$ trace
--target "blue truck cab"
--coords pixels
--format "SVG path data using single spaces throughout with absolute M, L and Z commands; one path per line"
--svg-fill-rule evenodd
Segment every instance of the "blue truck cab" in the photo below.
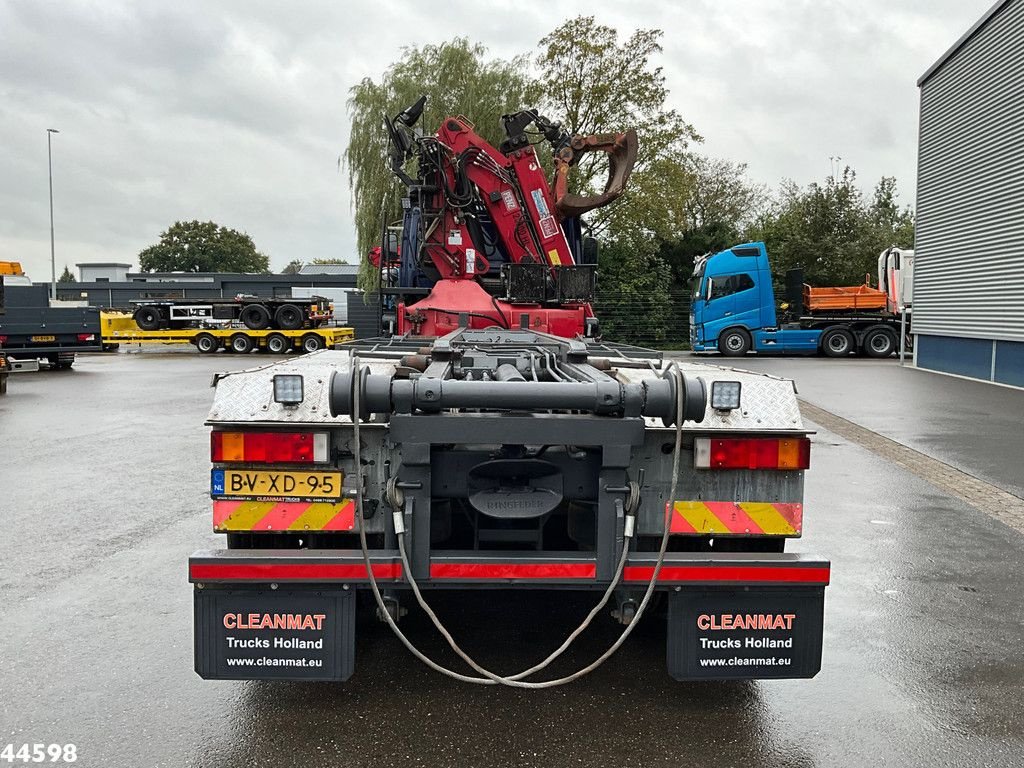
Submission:
M 740 356 L 751 350 L 762 352 L 818 352 L 822 328 L 806 329 L 799 322 L 780 325 L 777 321 L 776 304 L 767 249 L 762 241 L 740 245 L 697 259 L 692 278 L 692 296 L 690 318 L 690 338 L 693 351 L 717 351 L 730 356 Z

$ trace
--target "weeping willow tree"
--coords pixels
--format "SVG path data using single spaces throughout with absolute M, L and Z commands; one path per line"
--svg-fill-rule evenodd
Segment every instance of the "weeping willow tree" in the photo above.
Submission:
M 388 140 L 381 115 L 393 116 L 423 95 L 427 96 L 426 108 L 419 123 L 425 132 L 433 132 L 445 116 L 461 115 L 469 119 L 481 135 L 496 145 L 502 138 L 501 115 L 536 105 L 540 95 L 539 86 L 529 77 L 527 56 L 509 60 L 489 59 L 485 47 L 461 37 L 441 44 L 403 49 L 402 58 L 388 68 L 379 82 L 366 78 L 351 89 L 348 104 L 351 117 L 351 134 L 345 154 L 352 194 L 359 252 L 363 254 L 379 243 L 383 225 L 399 217 L 402 187 L 390 170 L 388 159 Z M 358 284 L 369 293 L 376 289 L 376 272 L 364 257 Z

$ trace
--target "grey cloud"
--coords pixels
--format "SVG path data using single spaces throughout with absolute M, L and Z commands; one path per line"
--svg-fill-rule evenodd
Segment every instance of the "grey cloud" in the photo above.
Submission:
M 240 0 L 218 4 L 199 0 L 80 1 L 0 0 L 0 259 L 22 260 L 37 280 L 49 274 L 45 127 L 60 128 L 54 146 L 58 265 L 91 260 L 130 260 L 176 218 L 210 218 L 249 232 L 278 268 L 294 258 L 357 257 L 346 178 L 335 166 L 348 135 L 345 105 L 349 88 L 363 77 L 378 77 L 405 46 L 439 42 L 458 34 L 483 42 L 496 57 L 534 51 L 536 42 L 565 18 L 589 12 L 627 34 L 640 25 L 665 29 L 663 65 L 674 105 L 706 137 L 705 152 L 747 162 L 755 179 L 774 185 L 784 176 L 803 183 L 826 175 L 829 154 L 839 154 L 855 166 L 866 184 L 883 174 L 898 176 L 905 201 L 912 200 L 916 151 L 916 78 L 988 6 L 988 0 L 826 2 L 695 0 L 675 4 L 656 1 L 527 2 L 500 7 L 455 0 L 438 7 L 388 0 L 369 2 Z

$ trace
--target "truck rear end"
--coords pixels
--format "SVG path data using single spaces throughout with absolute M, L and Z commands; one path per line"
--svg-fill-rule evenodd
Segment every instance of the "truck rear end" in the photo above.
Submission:
M 226 538 L 226 548 L 193 554 L 188 573 L 195 590 L 195 671 L 207 679 L 347 679 L 355 672 L 356 592 L 371 592 L 379 616 L 398 634 L 404 609 L 427 608 L 436 589 L 535 590 L 539 600 L 553 590 L 589 590 L 596 606 L 588 621 L 614 611 L 625 638 L 644 614 L 665 621 L 667 670 L 676 679 L 773 678 L 812 677 L 820 668 L 824 593 L 831 567 L 822 557 L 785 553 L 785 544 L 803 531 L 803 474 L 809 465 L 809 442 L 790 381 L 571 341 L 525 330 L 459 331 L 420 348 L 395 340 L 318 353 L 256 369 L 218 376 L 210 417 L 213 528 Z M 569 682 L 597 665 L 555 681 L 536 674 L 500 676 L 470 662 L 467 670 L 440 670 L 468 682 L 539 687 Z
M 97 307 L 49 307 L 48 288 L 42 285 L 16 286 L 5 287 L 5 313 L 0 316 L 0 347 L 9 357 L 23 361 L 46 360 L 52 368 L 70 368 L 78 353 L 102 351 L 100 312 Z

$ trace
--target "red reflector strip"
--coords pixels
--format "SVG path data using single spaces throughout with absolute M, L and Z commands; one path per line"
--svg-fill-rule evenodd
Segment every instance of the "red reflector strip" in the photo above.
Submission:
M 596 575 L 596 563 L 539 563 L 535 564 L 511 563 L 433 563 L 430 569 L 431 579 L 594 579 Z
M 362 563 L 327 563 L 317 564 L 295 563 L 196 563 L 190 565 L 189 577 L 193 581 L 239 580 L 262 581 L 310 580 L 366 580 L 368 575 Z M 810 567 L 784 567 L 723 565 L 719 566 L 680 566 L 666 565 L 660 572 L 659 583 L 672 582 L 708 583 L 713 582 L 791 583 L 825 585 L 830 583 L 830 568 Z M 431 566 L 431 579 L 593 579 L 597 575 L 594 563 L 516 564 L 509 563 L 436 563 Z M 396 580 L 402 578 L 402 568 L 400 563 L 379 563 L 371 565 L 375 578 Z M 654 566 L 625 566 L 623 580 L 629 582 L 646 582 L 653 576 Z
M 268 581 L 301 580 L 360 580 L 369 578 L 363 563 L 349 564 L 264 563 L 190 563 L 189 575 L 191 581 L 216 580 L 245 580 Z M 399 579 L 402 575 L 402 566 L 398 563 L 380 563 L 371 565 L 374 576 L 378 579 Z
M 662 568 L 658 578 L 659 583 L 666 582 L 756 582 L 813 584 L 828 585 L 830 580 L 830 568 L 743 566 L 724 566 L 666 566 Z M 623 576 L 624 581 L 650 581 L 654 572 L 654 566 L 625 566 Z

